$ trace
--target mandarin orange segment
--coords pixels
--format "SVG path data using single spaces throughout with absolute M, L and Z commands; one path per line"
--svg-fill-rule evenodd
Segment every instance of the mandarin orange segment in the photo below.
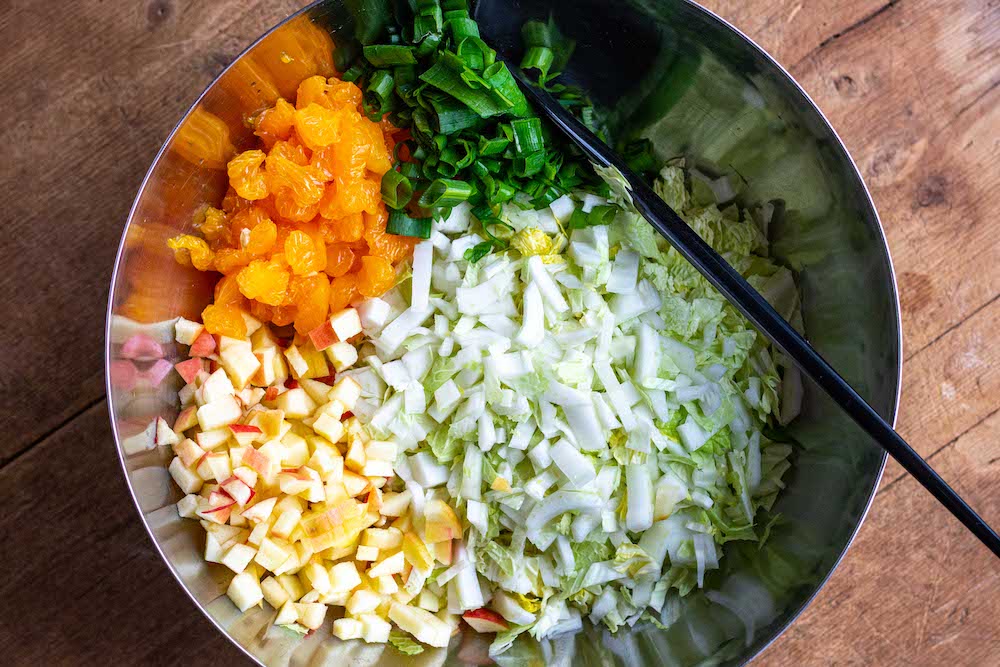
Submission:
M 327 317 L 329 311 L 330 289 L 330 280 L 325 274 L 319 273 L 314 275 L 294 278 L 291 289 L 293 303 L 296 307 L 296 312 L 294 324 L 297 332 L 305 334 L 321 325 Z
M 265 110 L 257 118 L 255 125 L 255 134 L 262 139 L 267 147 L 273 146 L 278 140 L 288 140 L 294 125 L 295 115 L 295 107 L 284 99 L 278 99 L 274 107 Z
M 290 159 L 281 155 L 275 155 L 273 151 L 266 159 L 266 173 L 269 187 L 275 192 L 280 194 L 281 189 L 291 190 L 294 202 L 302 206 L 319 203 L 324 193 L 324 183 L 318 171 L 311 167 L 297 164 Z
M 202 221 L 197 225 L 202 235 L 210 242 L 221 240 L 225 240 L 228 236 L 229 230 L 227 223 L 226 215 L 222 210 L 212 207 L 208 207 L 204 212 Z
M 207 306 L 202 313 L 202 322 L 209 333 L 241 339 L 246 337 L 246 323 L 239 308 L 231 305 L 224 305 L 215 304 Z
M 282 305 L 274 308 L 271 322 L 278 326 L 285 326 L 290 324 L 294 321 L 296 313 L 296 308 L 292 305 Z
M 333 279 L 330 284 L 330 295 L 329 300 L 330 312 L 335 312 L 346 308 L 353 301 L 357 298 L 359 294 L 357 285 L 358 281 L 357 274 L 349 274 Z
M 229 161 L 227 168 L 230 183 L 240 197 L 252 201 L 266 198 L 269 193 L 267 181 L 262 166 L 266 158 L 265 152 L 258 150 L 249 150 L 241 153 Z
M 368 297 L 380 296 L 393 287 L 395 280 L 395 272 L 391 263 L 380 257 L 372 255 L 361 258 L 361 267 L 357 274 L 357 288 L 361 295 Z
M 416 241 L 409 237 L 401 236 L 385 233 L 385 225 L 382 216 L 365 215 L 365 230 L 364 238 L 368 245 L 371 254 L 381 257 L 393 264 L 397 263 L 411 254 Z
M 213 259 L 213 253 L 204 239 L 189 235 L 182 235 L 168 240 L 166 245 L 174 251 L 176 260 L 181 264 L 192 265 L 199 271 L 206 271 L 212 269 Z
M 321 225 L 321 230 L 324 239 L 329 243 L 343 242 L 348 243 L 359 241 L 363 236 L 365 229 L 363 215 L 360 213 L 356 213 L 334 220 L 323 218 Z
M 295 129 L 298 136 L 307 148 L 313 151 L 319 150 L 337 142 L 340 136 L 343 117 L 340 113 L 331 110 L 312 102 L 307 107 L 295 111 Z
M 236 276 L 235 275 L 225 276 L 219 280 L 214 289 L 214 300 L 217 305 L 227 305 L 242 306 L 246 300 L 240 290 Z
M 335 243 L 327 246 L 327 261 L 325 272 L 330 276 L 336 278 L 344 275 L 350 271 L 354 262 L 355 255 L 353 250 L 347 245 L 340 243 Z
M 248 264 L 254 258 L 241 249 L 223 248 L 216 253 L 214 260 L 214 269 L 218 272 L 227 275 L 234 274 Z
M 243 249 L 246 253 L 255 257 L 262 257 L 268 254 L 274 246 L 277 236 L 277 227 L 271 220 L 267 219 L 259 223 L 249 231 L 248 240 Z
M 236 275 L 240 290 L 246 298 L 258 300 L 266 304 L 276 306 L 281 305 L 285 299 L 290 278 L 288 269 L 272 258 L 271 260 L 254 260 Z
M 290 233 L 284 242 L 285 257 L 293 272 L 297 275 L 303 275 L 322 270 L 325 266 L 325 246 L 315 243 L 312 237 L 304 231 L 297 230 Z M 323 248 L 323 256 L 320 255 L 319 248 Z

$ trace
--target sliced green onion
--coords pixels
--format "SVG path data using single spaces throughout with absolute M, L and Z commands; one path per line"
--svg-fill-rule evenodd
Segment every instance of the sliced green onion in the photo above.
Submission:
M 413 188 L 411 182 L 407 177 L 396 171 L 391 170 L 384 173 L 381 182 L 381 195 L 386 205 L 393 209 L 401 209 L 407 205 L 411 199 L 413 194 Z
M 399 210 L 391 210 L 386 227 L 387 233 L 396 235 L 426 239 L 430 238 L 432 218 L 412 218 L 404 212 Z
M 446 135 L 454 134 L 460 131 L 477 125 L 481 120 L 480 116 L 467 106 L 456 100 L 445 96 L 428 98 L 435 113 L 433 123 L 439 132 Z
M 468 200 L 474 192 L 473 186 L 466 182 L 450 179 L 437 179 L 430 184 L 419 200 L 419 205 L 425 208 L 452 207 Z
M 517 156 L 514 161 L 514 174 L 520 177 L 530 177 L 540 172 L 543 168 L 545 164 L 545 153 L 541 150 L 530 154 Z
M 344 71 L 340 78 L 344 81 L 351 82 L 357 81 L 367 74 L 368 70 L 369 69 L 365 63 L 359 61 Z
M 376 67 L 386 67 L 400 65 L 415 65 L 417 61 L 412 48 L 408 46 L 396 45 L 372 45 L 363 47 L 363 55 L 367 61 Z
M 364 97 L 364 105 L 367 115 L 380 118 L 385 113 L 391 110 L 392 96 L 395 84 L 392 75 L 386 70 L 376 70 L 370 77 Z
M 544 148 L 544 138 L 542 132 L 541 120 L 536 117 L 517 119 L 511 122 L 511 126 L 514 136 L 515 147 L 518 154 L 524 155 L 536 152 Z
M 491 253 L 494 247 L 494 243 L 491 239 L 487 241 L 484 241 L 466 250 L 464 254 L 464 259 L 471 263 L 476 263 Z

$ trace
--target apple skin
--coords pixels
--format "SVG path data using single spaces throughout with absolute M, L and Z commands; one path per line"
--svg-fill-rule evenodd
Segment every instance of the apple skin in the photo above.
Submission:
M 331 324 L 330 320 L 326 320 L 324 323 L 309 332 L 309 337 L 312 341 L 317 351 L 322 351 L 339 342 Z
M 213 353 L 216 349 L 216 342 L 214 337 L 207 332 L 202 332 L 190 347 L 189 354 L 193 357 L 207 357 Z
M 509 624 L 504 618 L 494 611 L 486 608 L 478 609 L 467 611 L 463 614 L 463 619 L 475 630 L 480 633 L 493 633 L 505 631 L 509 629 Z
M 203 360 L 198 357 L 193 357 L 185 361 L 178 363 L 174 367 L 187 384 L 193 383 L 199 372 L 204 370 L 205 366 Z

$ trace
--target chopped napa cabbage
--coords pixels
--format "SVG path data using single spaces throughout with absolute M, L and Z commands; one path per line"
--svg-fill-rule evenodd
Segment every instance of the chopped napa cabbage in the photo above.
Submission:
M 706 574 L 718 567 L 728 541 L 763 542 L 777 518 L 764 519 L 781 490 L 792 447 L 776 440 L 772 428 L 796 417 L 801 399 L 801 380 L 735 310 L 633 210 L 624 184 L 610 173 L 613 204 L 620 206 L 610 225 L 565 230 L 572 213 L 608 204 L 592 193 L 571 193 L 541 212 L 506 204 L 500 214 L 512 229 L 507 250 L 470 263 L 464 254 L 487 234 L 464 206 L 455 207 L 414 257 L 410 304 L 394 295 L 394 318 L 373 337 L 374 348 L 350 374 L 362 383 L 364 410 L 355 413 L 379 434 L 396 437 L 401 451 L 395 467 L 411 493 L 417 515 L 432 498 L 447 498 L 467 527 L 460 561 L 435 576 L 456 609 L 489 601 L 514 624 L 493 641 L 491 655 L 504 653 L 522 633 L 542 640 L 576 629 L 584 616 L 613 630 L 643 620 L 670 625 L 676 599 L 704 585 Z M 685 170 L 673 165 L 662 170 L 654 188 L 707 242 L 724 255 L 786 318 L 800 323 L 800 297 L 791 272 L 769 260 L 762 226 L 734 203 L 724 212 L 687 190 Z M 734 190 L 722 179 L 696 179 L 708 192 L 729 199 Z

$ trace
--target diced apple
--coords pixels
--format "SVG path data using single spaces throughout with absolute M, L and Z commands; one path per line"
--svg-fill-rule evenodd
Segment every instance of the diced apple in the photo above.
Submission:
M 300 388 L 291 389 L 279 395 L 276 402 L 278 408 L 283 411 L 286 418 L 299 419 L 310 416 L 317 407 L 316 403 L 311 399 L 304 389 Z
M 189 493 L 182 498 L 177 504 L 178 515 L 183 518 L 195 518 L 198 505 L 198 496 L 192 493 Z
M 330 386 L 317 380 L 305 378 L 299 380 L 299 387 L 304 390 L 317 405 L 322 405 L 328 402 L 328 394 L 330 390 Z
M 333 366 L 335 371 L 339 373 L 352 367 L 358 360 L 358 352 L 354 345 L 348 342 L 336 342 L 325 350 L 327 356 Z
M 195 438 L 199 446 L 204 450 L 208 451 L 217 449 L 228 442 L 231 436 L 231 431 L 226 427 L 219 428 L 200 432 L 196 434 Z
M 345 407 L 339 400 L 332 400 L 321 404 L 314 414 L 318 417 L 325 414 L 338 421 L 342 421 L 344 413 L 347 411 Z
M 218 540 L 211 532 L 206 534 L 206 544 L 204 552 L 204 558 L 207 562 L 216 563 L 220 563 L 225 552 Z
M 400 549 L 403 545 L 403 533 L 395 528 L 384 529 L 368 528 L 362 534 L 362 545 L 375 547 L 383 552 L 390 552 Z
M 266 537 L 261 543 L 254 560 L 264 568 L 273 572 L 277 571 L 293 555 L 291 547 L 284 543 Z
M 239 445 L 246 447 L 252 443 L 263 439 L 263 433 L 259 426 L 239 424 L 230 424 L 228 427 L 233 437 Z
M 181 411 L 174 423 L 173 430 L 178 433 L 182 433 L 192 428 L 197 425 L 197 406 L 190 406 Z
M 453 543 L 448 541 L 430 544 L 429 546 L 437 561 L 446 566 L 450 566 L 453 561 Z
M 425 573 L 430 571 L 433 567 L 434 559 L 428 548 L 420 538 L 414 532 L 408 532 L 403 536 L 402 552 L 407 562 L 417 569 Z
M 313 561 L 305 565 L 300 574 L 311 587 L 322 594 L 329 592 L 331 588 L 331 584 L 329 576 L 329 571 L 319 562 Z
M 190 356 L 195 357 L 207 357 L 214 353 L 216 348 L 216 342 L 213 336 L 204 330 L 191 344 L 189 352 Z
M 361 577 L 354 562 L 348 561 L 337 563 L 330 568 L 329 572 L 331 588 L 331 592 L 345 592 L 352 591 L 361 584 Z
M 361 588 L 355 591 L 351 596 L 346 606 L 346 611 L 353 616 L 357 616 L 374 612 L 378 607 L 381 602 L 381 596 L 368 589 Z
M 400 629 L 413 635 L 417 640 L 434 647 L 445 648 L 450 643 L 451 635 L 451 626 L 426 610 L 393 602 L 389 610 L 389 617 Z
M 197 357 L 193 357 L 185 361 L 175 364 L 174 367 L 186 383 L 193 383 L 199 372 L 203 371 L 205 367 L 203 359 Z
M 361 473 L 367 460 L 363 443 L 358 439 L 352 439 L 344 458 L 345 463 L 345 467 L 358 473 Z
M 260 451 L 250 446 L 245 449 L 242 458 L 242 464 L 252 469 L 262 476 L 267 476 L 271 474 L 272 470 L 272 460 Z
M 243 544 L 235 544 L 226 553 L 222 559 L 222 564 L 228 567 L 236 573 L 242 573 L 253 559 L 257 552 L 253 547 Z
M 265 521 L 256 524 L 247 539 L 248 543 L 253 545 L 259 548 L 267 536 L 270 529 L 270 524 Z
M 361 394 L 361 386 L 357 381 L 350 377 L 343 377 L 333 386 L 328 395 L 330 400 L 338 400 L 344 405 L 346 410 L 353 410 Z
M 227 595 L 239 609 L 243 612 L 260 603 L 263 599 L 263 594 L 259 582 L 254 576 L 247 572 L 242 572 L 234 577 L 227 590 Z
M 297 468 L 305 465 L 309 458 L 309 450 L 307 441 L 302 437 L 293 432 L 288 432 L 281 440 L 284 451 L 282 459 L 282 466 L 285 468 Z
M 344 428 L 342 422 L 324 413 L 319 416 L 312 426 L 314 431 L 333 443 L 339 442 L 344 436 Z
M 175 457 L 171 462 L 168 468 L 169 473 L 177 485 L 184 493 L 189 494 L 195 493 L 199 491 L 203 484 L 203 480 L 198 473 L 187 466 L 185 466 L 179 457 Z
M 334 621 L 332 631 L 332 635 L 343 641 L 362 638 L 363 630 L 363 626 L 359 620 L 345 617 Z
M 308 604 L 300 603 L 295 603 L 295 607 L 298 614 L 298 622 L 305 627 L 311 630 L 315 630 L 322 626 L 327 609 L 327 605 L 317 602 Z
M 252 489 L 256 486 L 258 475 L 256 471 L 246 466 L 239 466 L 233 468 L 233 475 L 242 481 Z
M 351 497 L 356 497 L 367 491 L 370 486 L 369 480 L 365 477 L 350 471 L 345 470 L 343 474 L 343 485 L 347 493 Z
M 371 546 L 359 545 L 356 550 L 355 559 L 362 562 L 373 562 L 377 560 L 380 553 L 378 547 Z
M 300 600 L 304 593 L 300 580 L 295 575 L 277 575 L 275 577 L 288 594 L 290 600 L 294 602 Z
M 316 349 L 320 351 L 323 351 L 335 344 L 338 340 L 331 323 L 329 319 L 322 324 L 309 332 L 309 337 Z
M 293 377 L 298 378 L 308 374 L 309 370 L 309 364 L 303 356 L 300 350 L 297 346 L 293 345 L 287 348 L 283 353 Z
M 221 336 L 219 344 L 219 358 L 221 364 L 228 374 L 233 384 L 238 390 L 244 388 L 260 367 L 261 363 L 254 354 L 250 341 L 242 340 Z
M 425 504 L 425 536 L 428 542 L 433 543 L 442 542 L 462 538 L 462 530 L 461 523 L 454 511 L 448 504 L 439 499 L 433 499 Z
M 368 643 L 384 643 L 388 641 L 391 628 L 391 624 L 375 614 L 368 613 L 358 617 L 362 625 L 362 639 Z
M 179 343 L 185 345 L 192 345 L 198 337 L 204 330 L 203 325 L 197 322 L 191 321 L 184 318 L 178 318 L 175 324 L 175 340 Z
M 301 512 L 294 510 L 285 510 L 279 514 L 277 519 L 272 527 L 271 531 L 275 536 L 287 539 L 295 528 L 301 518 Z
M 369 577 L 375 578 L 390 575 L 398 574 L 402 572 L 404 568 L 404 555 L 401 550 L 392 555 L 387 557 L 371 566 L 367 573 Z
M 234 476 L 227 479 L 221 483 L 221 487 L 232 497 L 241 508 L 249 501 L 253 493 L 253 489 L 237 477 Z
M 203 480 L 213 480 L 220 481 L 228 479 L 231 475 L 230 459 L 227 453 L 219 452 L 208 452 L 201 460 L 197 467 L 197 473 Z
M 362 332 L 362 327 L 360 318 L 356 309 L 352 308 L 346 308 L 332 315 L 329 321 L 334 333 L 339 341 L 346 341 Z
M 275 577 L 268 577 L 261 581 L 261 587 L 264 598 L 270 605 L 276 609 L 282 609 L 283 606 L 291 600 L 288 594 Z
M 277 498 L 269 498 L 259 502 L 244 510 L 243 513 L 244 517 L 251 521 L 258 523 L 266 522 L 270 517 L 277 502 Z
M 398 517 L 403 515 L 409 506 L 412 496 L 408 489 L 398 493 L 390 492 L 383 493 L 381 513 L 386 516 L 393 517 Z
M 188 383 L 178 391 L 178 399 L 183 409 L 186 408 L 195 403 L 195 394 L 198 388 L 194 383 Z M 192 425 L 196 424 L 196 419 L 192 424 Z M 176 421 L 174 429 L 176 430 Z
M 369 478 L 379 478 L 384 479 L 393 475 L 393 468 L 392 463 L 386 461 L 374 460 L 368 460 L 362 469 L 360 473 Z
M 223 427 L 237 422 L 242 415 L 241 406 L 234 396 L 230 395 L 205 404 L 197 410 L 197 415 L 200 427 L 205 431 Z
M 173 431 L 164 419 L 158 417 L 156 420 L 156 432 L 155 441 L 157 446 L 170 446 L 178 444 L 181 439 L 176 432 Z
M 509 629 L 509 624 L 501 615 L 494 611 L 486 608 L 477 609 L 466 611 L 462 616 L 465 621 L 476 631 L 480 633 L 494 633 L 503 632 Z
M 394 576 L 392 575 L 384 575 L 379 577 L 373 578 L 371 580 L 373 588 L 379 593 L 384 596 L 389 596 L 399 591 L 399 586 Z
M 286 595 L 286 599 L 280 607 L 277 616 L 275 617 L 274 624 L 280 626 L 289 626 L 298 622 L 298 613 L 296 604 L 288 600 Z M 261 586 L 264 593 L 265 599 L 267 599 L 267 592 L 262 584 Z

